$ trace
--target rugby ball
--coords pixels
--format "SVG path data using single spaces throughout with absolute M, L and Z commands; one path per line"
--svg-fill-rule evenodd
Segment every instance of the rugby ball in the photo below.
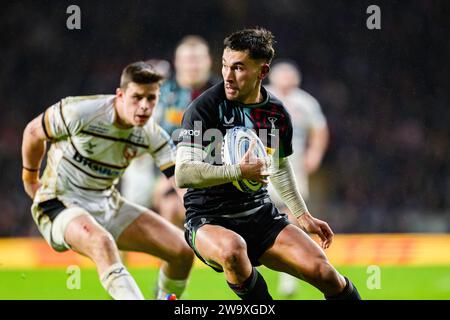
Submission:
M 259 158 L 263 159 L 267 159 L 267 154 L 266 149 L 260 138 L 256 134 L 252 129 L 240 126 L 229 129 L 224 137 L 221 151 L 223 164 L 229 164 L 233 165 L 239 163 L 247 151 L 252 140 L 256 140 L 256 144 L 254 150 L 254 155 Z M 263 186 L 263 184 L 259 182 L 246 179 L 231 182 L 239 191 L 252 193 L 260 190 Z

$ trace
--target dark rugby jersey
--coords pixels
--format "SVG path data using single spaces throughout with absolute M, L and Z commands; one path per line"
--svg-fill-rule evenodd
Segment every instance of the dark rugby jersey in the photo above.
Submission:
M 239 102 L 227 100 L 224 91 L 224 83 L 221 82 L 206 91 L 189 105 L 183 116 L 182 127 L 180 134 L 180 143 L 196 147 L 202 148 L 208 155 L 204 161 L 213 165 L 221 165 L 220 147 L 222 143 L 221 139 L 214 139 L 214 137 L 223 137 L 228 130 L 236 126 L 244 126 L 255 130 L 270 154 L 277 152 L 279 157 L 286 157 L 292 154 L 292 123 L 288 113 L 280 101 L 270 94 L 262 87 L 263 102 L 256 104 L 243 104 Z M 184 200 L 187 220 L 194 216 L 233 214 L 256 208 L 269 199 L 268 193 L 265 186 L 255 193 L 247 193 L 239 191 L 231 182 L 220 185 L 198 189 L 190 188 L 185 195 Z

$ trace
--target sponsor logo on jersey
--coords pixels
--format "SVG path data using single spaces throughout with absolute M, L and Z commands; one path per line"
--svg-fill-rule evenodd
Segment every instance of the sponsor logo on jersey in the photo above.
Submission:
M 99 123 L 89 125 L 87 128 L 87 132 L 88 131 L 100 134 L 105 134 L 109 132 L 109 129 L 107 125 L 101 121 L 97 122 Z
M 201 133 L 200 130 L 187 129 L 183 129 L 180 133 L 179 137 L 191 136 L 196 137 L 200 136 Z
M 77 162 L 86 167 L 87 167 L 93 171 L 103 175 L 114 177 L 115 177 L 119 176 L 121 172 L 117 170 L 112 169 L 95 162 L 87 158 L 82 156 L 80 153 L 76 152 L 73 156 L 73 159 Z
M 228 120 L 226 116 L 224 116 L 224 126 L 228 127 L 232 126 L 230 127 L 234 126 L 234 116 L 231 116 L 230 120 L 229 118 Z
M 146 141 L 144 141 L 144 137 L 143 136 L 139 134 L 131 133 L 129 136 L 129 140 L 132 142 L 140 144 L 142 144 Z

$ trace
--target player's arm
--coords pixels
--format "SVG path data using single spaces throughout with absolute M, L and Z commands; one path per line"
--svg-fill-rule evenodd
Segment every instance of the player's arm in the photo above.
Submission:
M 320 165 L 326 150 L 328 146 L 329 138 L 328 126 L 325 124 L 319 127 L 314 127 L 310 129 L 309 136 L 307 146 L 304 156 L 304 162 L 305 170 L 308 174 L 312 174 L 318 169 Z
M 324 249 L 328 248 L 332 241 L 333 235 L 334 235 L 331 229 L 326 222 L 325 222 L 313 217 L 308 211 L 307 207 L 298 189 L 293 171 L 288 158 L 284 157 L 278 159 L 276 164 L 278 169 L 275 173 L 270 176 L 270 181 L 280 196 L 294 216 L 296 217 L 301 227 L 306 231 L 310 233 L 317 234 L 320 238 Z
M 46 140 L 48 140 L 44 127 L 45 125 L 43 121 L 44 113 L 43 113 L 28 123 L 23 133 L 22 150 L 22 161 L 23 167 L 22 176 L 25 192 L 32 198 L 34 198 L 36 191 L 40 187 L 39 176 L 39 171 L 42 160 L 46 150 Z
M 180 143 L 177 147 L 175 173 L 175 178 L 177 186 L 181 188 L 203 188 L 227 183 L 232 181 L 242 179 L 242 174 L 239 165 L 230 165 L 216 166 L 203 162 L 204 158 L 206 157 L 206 153 L 201 146 L 197 146 Z
M 253 158 L 253 151 L 257 141 L 252 141 L 251 145 L 242 159 L 239 164 L 233 165 L 222 165 L 218 166 L 203 162 L 206 154 L 202 147 L 183 143 L 179 144 L 177 150 L 175 177 L 177 185 L 182 188 L 203 188 L 223 184 L 242 179 L 249 179 L 267 184 L 266 162 L 261 159 L 257 159 Z

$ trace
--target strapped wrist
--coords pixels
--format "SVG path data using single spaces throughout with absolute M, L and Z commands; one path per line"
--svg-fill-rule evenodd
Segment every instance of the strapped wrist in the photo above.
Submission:
M 34 183 L 39 181 L 39 169 L 35 170 L 30 170 L 30 168 L 27 168 L 23 167 L 22 174 L 22 180 L 25 182 Z
M 35 170 L 35 168 L 31 168 L 24 166 L 23 165 L 23 169 L 30 172 L 39 172 L 40 168 L 36 168 Z

